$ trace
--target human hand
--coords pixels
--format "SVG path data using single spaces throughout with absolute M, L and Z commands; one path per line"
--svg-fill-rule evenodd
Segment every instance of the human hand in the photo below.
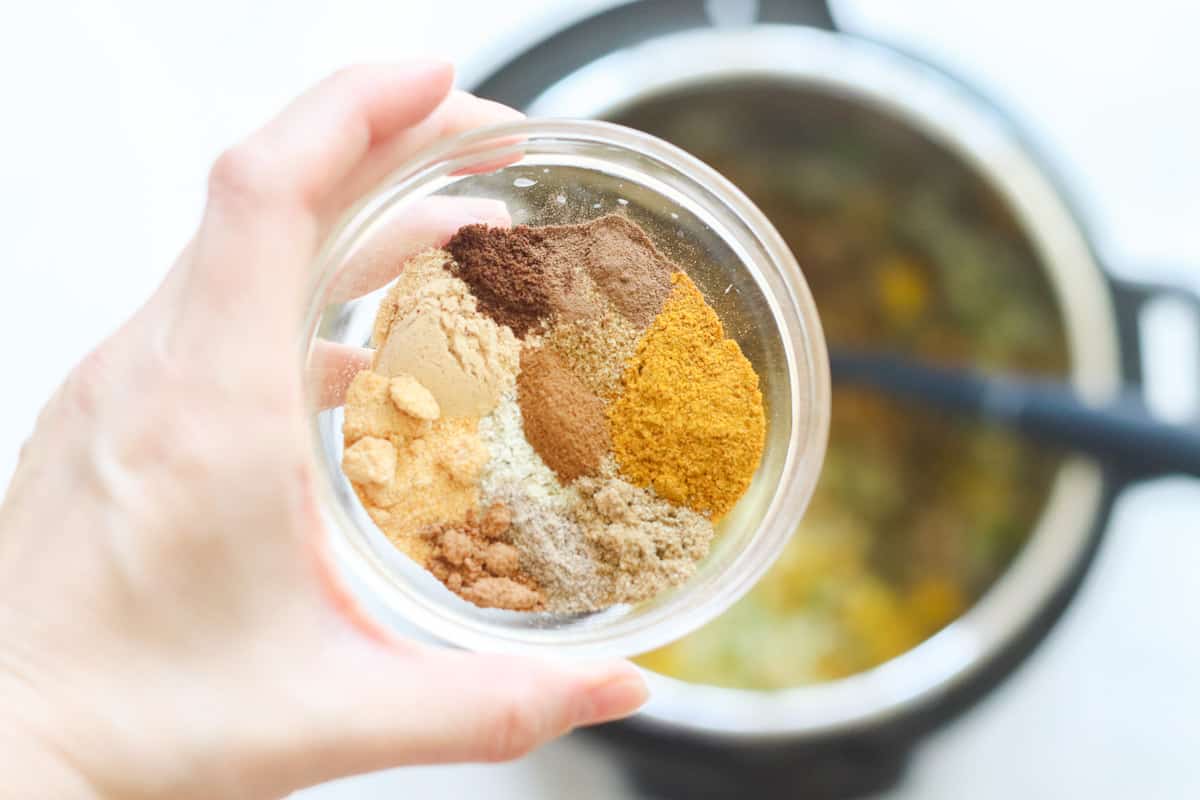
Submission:
M 302 379 L 296 368 L 302 304 L 312 259 L 327 230 L 348 205 L 414 151 L 445 135 L 511 118 L 516 112 L 450 90 L 452 69 L 439 63 L 399 67 L 361 67 L 339 73 L 303 95 L 266 127 L 222 156 L 213 168 L 202 224 L 149 303 L 73 371 L 40 416 L 0 511 L 0 795 L 19 797 L 266 798 L 342 775 L 405 764 L 514 758 L 568 729 L 630 714 L 645 698 L 644 682 L 630 665 L 620 662 L 582 666 L 453 651 L 397 639 L 372 625 L 347 599 L 327 561 L 314 493 Z M 467 221 L 497 221 L 495 205 L 467 202 L 409 222 L 397 235 L 415 249 L 434 244 Z M 331 347 L 317 354 L 329 376 L 354 374 L 364 355 Z M 390 276 L 367 276 L 374 286 Z

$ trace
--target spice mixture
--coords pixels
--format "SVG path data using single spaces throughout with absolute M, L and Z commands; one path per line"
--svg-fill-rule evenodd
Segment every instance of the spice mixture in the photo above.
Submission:
M 374 365 L 355 376 L 346 396 L 343 469 L 371 518 L 391 541 L 461 597 L 480 607 L 577 614 L 644 600 L 686 581 L 707 554 L 714 527 L 746 491 L 761 459 L 766 431 L 757 374 L 686 273 L 660 253 L 642 229 L 622 216 L 610 215 L 579 225 L 501 228 L 473 224 L 460 229 L 443 250 L 430 250 L 408 260 L 379 310 L 373 335 Z

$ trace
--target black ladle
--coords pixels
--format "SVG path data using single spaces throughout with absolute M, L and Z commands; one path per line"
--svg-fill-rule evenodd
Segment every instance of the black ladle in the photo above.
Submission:
M 904 357 L 880 353 L 833 350 L 829 356 L 834 383 L 869 386 L 887 394 L 912 400 L 948 412 L 981 419 L 1009 428 L 1035 440 L 1059 445 L 1095 457 L 1132 476 L 1149 477 L 1178 473 L 1200 477 L 1200 430 L 1163 423 L 1152 418 L 1140 403 L 1121 402 L 1105 407 L 1087 406 L 1071 388 L 1060 383 L 1036 381 L 1017 377 L 930 365 Z

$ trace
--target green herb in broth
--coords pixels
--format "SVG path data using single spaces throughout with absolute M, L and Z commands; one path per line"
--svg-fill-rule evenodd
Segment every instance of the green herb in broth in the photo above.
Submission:
M 933 362 L 964 363 L 1035 374 L 1064 374 L 1068 363 L 1062 324 L 1046 277 L 1003 202 L 947 152 L 882 116 L 817 93 L 742 85 L 663 97 L 615 116 L 616 120 L 672 140 L 717 168 L 759 204 L 790 244 L 812 288 L 830 347 L 865 347 L 911 354 Z M 980 424 L 948 418 L 865 390 L 834 387 L 828 457 L 810 509 L 783 556 L 758 586 L 725 615 L 690 636 L 639 659 L 647 667 L 687 681 L 764 690 L 823 681 L 867 670 L 918 645 L 964 611 L 984 592 L 1018 552 L 1043 506 L 1060 457 Z

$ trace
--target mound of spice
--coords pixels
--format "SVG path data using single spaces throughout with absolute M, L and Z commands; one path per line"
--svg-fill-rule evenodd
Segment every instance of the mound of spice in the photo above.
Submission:
M 582 613 L 645 600 L 687 581 L 708 551 L 717 523 L 747 490 L 762 456 L 766 422 L 756 373 L 686 272 L 661 254 L 642 228 L 622 216 L 608 215 L 580 225 L 503 228 L 466 225 L 445 246 L 410 258 L 377 314 L 373 343 L 377 351 L 372 368 L 356 376 L 345 407 L 343 469 L 372 520 L 400 548 L 466 601 L 482 607 L 524 612 Z
M 688 276 L 681 272 L 672 275 L 673 290 L 663 309 L 641 339 L 623 375 L 624 390 L 608 409 L 614 452 L 621 471 L 637 484 L 652 486 L 660 496 L 718 519 L 726 514 L 747 489 L 761 457 L 765 436 L 765 422 L 757 375 L 736 343 L 726 338 L 720 320 Z
M 430 571 L 449 588 L 475 604 L 517 610 L 538 610 L 544 603 L 535 581 L 520 570 L 520 552 L 507 540 L 512 518 L 505 504 L 495 503 L 480 516 L 473 509 L 462 524 L 454 525 L 436 525 L 426 529 L 422 534 L 432 542 L 433 552 L 427 564 Z
M 517 395 L 525 423 L 524 430 L 527 439 L 561 480 L 568 483 L 582 476 L 597 473 L 604 457 L 613 450 L 605 417 L 606 407 L 604 401 L 585 384 L 556 353 L 544 347 L 527 348 L 522 355 L 517 385 Z

